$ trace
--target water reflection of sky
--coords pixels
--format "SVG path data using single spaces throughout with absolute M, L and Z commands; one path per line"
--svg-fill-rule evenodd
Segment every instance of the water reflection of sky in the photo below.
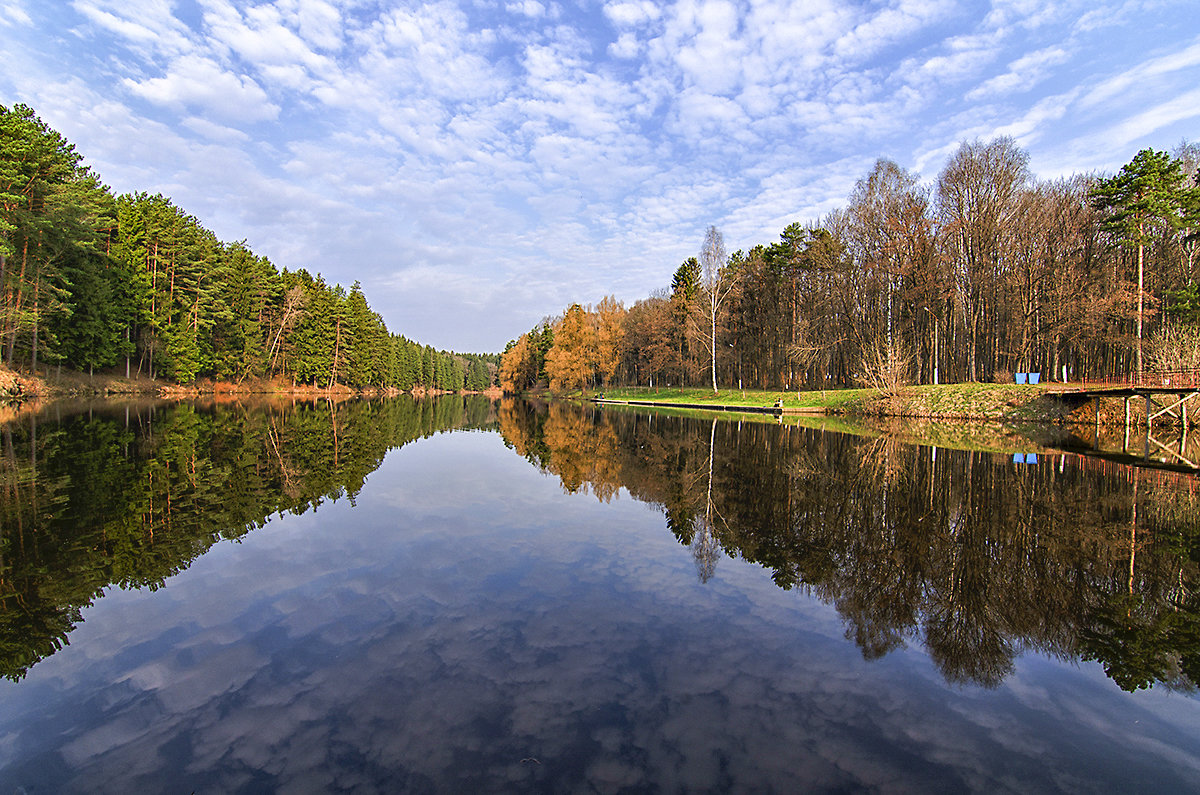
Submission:
M 531 791 L 884 789 L 925 791 L 1096 790 L 1186 791 L 1200 781 L 1200 700 L 1169 691 L 1123 694 L 1096 668 L 1026 656 L 996 690 L 948 685 L 919 650 L 864 662 L 833 609 L 794 592 L 779 591 L 759 568 L 725 558 L 708 584 L 699 583 L 690 552 L 667 531 L 658 511 L 624 497 L 608 504 L 569 494 L 503 446 L 497 434 L 447 433 L 392 452 L 356 500 L 274 520 L 238 544 L 221 543 L 157 593 L 114 591 L 87 611 L 69 646 L 36 666 L 22 683 L 0 683 L 0 784 L 27 792 L 440 791 Z

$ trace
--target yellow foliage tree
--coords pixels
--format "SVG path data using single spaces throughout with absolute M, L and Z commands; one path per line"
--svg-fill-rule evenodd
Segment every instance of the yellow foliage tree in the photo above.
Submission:
M 536 380 L 536 366 L 527 334 L 523 334 L 514 345 L 502 355 L 500 370 L 500 386 L 505 393 L 518 393 L 533 385 Z
M 623 338 L 625 333 L 625 323 L 627 312 L 623 305 L 612 296 L 607 296 L 598 304 L 596 314 L 597 342 L 597 365 L 606 385 L 611 384 L 615 378 L 621 359 Z
M 597 365 L 597 332 L 593 315 L 585 310 L 578 304 L 572 304 L 554 330 L 554 342 L 546 357 L 546 371 L 552 389 L 559 390 L 584 389 L 594 378 Z

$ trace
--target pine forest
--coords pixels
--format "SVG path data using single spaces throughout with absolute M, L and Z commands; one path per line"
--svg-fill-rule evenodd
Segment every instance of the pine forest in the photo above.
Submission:
M 492 384 L 499 357 L 438 351 L 390 332 L 356 281 L 348 290 L 303 270 L 281 270 L 241 242 L 225 243 L 165 196 L 145 193 L 113 195 L 70 144 L 25 105 L 0 108 L 0 355 L 7 366 L 63 367 L 87 373 L 110 367 L 127 376 L 148 376 L 187 385 L 199 378 L 236 382 L 269 378 L 310 386 L 392 389 L 484 390 Z

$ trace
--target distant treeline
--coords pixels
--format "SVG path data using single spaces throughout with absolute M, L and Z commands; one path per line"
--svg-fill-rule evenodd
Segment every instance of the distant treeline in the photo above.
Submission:
M 1200 364 L 1200 190 L 1197 186 L 1200 147 L 1182 142 L 1173 153 L 1143 150 L 1115 176 L 1081 175 L 1052 180 L 1033 179 L 1026 154 L 1009 138 L 962 143 L 931 186 L 891 161 L 881 159 L 855 186 L 845 207 L 814 223 L 787 225 L 777 241 L 727 255 L 720 230 L 710 227 L 700 253 L 677 267 L 671 285 L 627 309 L 609 297 L 595 309 L 576 304 L 509 344 L 502 362 L 502 387 L 519 392 L 540 383 L 561 389 L 589 388 L 605 384 L 683 384 L 783 388 L 1000 380 L 1025 371 L 1094 378 Z
M 225 243 L 165 196 L 142 193 L 115 196 L 82 161 L 74 146 L 45 124 L 28 106 L 0 107 L 0 351 L 7 365 L 58 365 L 90 373 L 95 369 L 117 367 L 126 375 L 146 375 L 188 384 L 199 377 L 240 381 L 247 378 L 283 378 L 317 386 L 461 389 L 483 390 L 492 383 L 499 356 L 439 352 L 388 331 L 381 316 L 371 309 L 357 281 L 348 291 L 302 269 L 290 273 L 251 251 L 244 242 Z

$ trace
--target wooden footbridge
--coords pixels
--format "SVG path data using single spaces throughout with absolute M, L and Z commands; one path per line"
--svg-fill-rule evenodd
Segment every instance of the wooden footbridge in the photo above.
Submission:
M 1079 383 L 1045 384 L 1046 392 L 1074 406 L 1079 406 L 1090 402 L 1094 404 L 1097 447 L 1101 420 L 1101 400 L 1105 398 L 1121 398 L 1124 404 L 1125 452 L 1129 450 L 1131 427 L 1131 401 L 1144 401 L 1144 414 L 1138 423 L 1144 426 L 1142 458 L 1149 459 L 1152 450 L 1166 455 L 1173 461 L 1195 469 L 1200 469 L 1200 461 L 1187 458 L 1187 437 L 1190 424 L 1197 423 L 1195 418 L 1189 420 L 1187 400 L 1200 395 L 1200 369 L 1168 371 L 1145 371 L 1139 376 L 1135 374 L 1123 380 L 1084 381 Z M 1155 435 L 1155 420 L 1160 420 L 1160 436 L 1166 432 L 1165 425 L 1178 432 L 1178 439 L 1167 444 Z

